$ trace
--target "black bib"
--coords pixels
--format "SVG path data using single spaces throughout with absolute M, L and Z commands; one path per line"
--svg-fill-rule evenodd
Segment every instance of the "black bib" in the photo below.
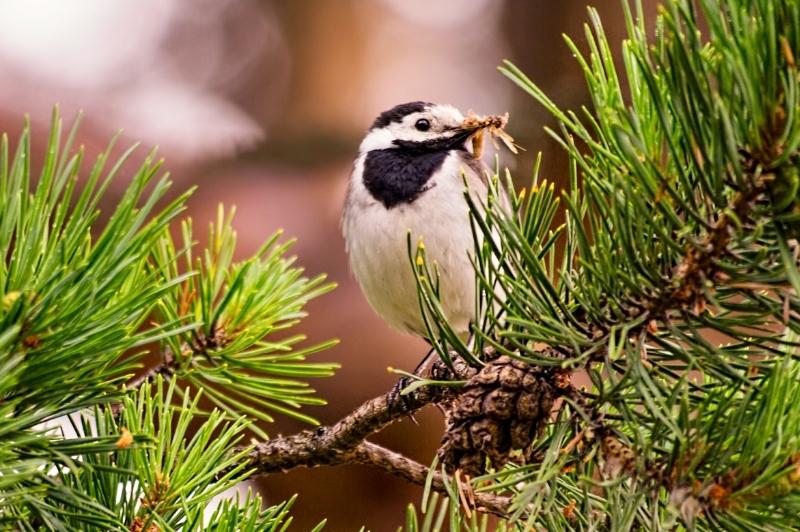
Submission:
M 427 189 L 427 184 L 431 177 L 442 165 L 450 150 L 439 150 L 425 151 L 400 147 L 369 151 L 364 161 L 363 183 L 372 196 L 379 201 L 388 209 L 400 204 L 413 202 L 421 193 Z

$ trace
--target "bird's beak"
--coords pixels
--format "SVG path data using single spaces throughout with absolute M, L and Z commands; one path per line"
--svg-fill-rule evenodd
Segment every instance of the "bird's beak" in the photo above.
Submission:
M 455 132 L 448 140 L 448 142 L 453 148 L 464 143 L 470 139 L 473 135 L 486 126 L 471 124 L 465 120 L 462 124 L 454 128 Z

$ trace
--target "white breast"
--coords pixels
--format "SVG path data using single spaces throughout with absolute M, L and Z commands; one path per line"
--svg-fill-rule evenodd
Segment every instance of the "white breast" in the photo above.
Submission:
M 459 334 L 466 336 L 474 316 L 474 273 L 469 257 L 474 247 L 464 190 L 462 171 L 466 173 L 473 194 L 483 202 L 487 188 L 480 177 L 457 153 L 451 153 L 428 183 L 431 187 L 409 204 L 401 204 L 389 209 L 370 195 L 361 179 L 365 155 L 357 160 L 349 188 L 342 223 L 351 267 L 367 299 L 376 312 L 394 328 L 425 337 L 426 331 L 421 317 L 413 270 L 408 257 L 407 235 L 410 230 L 414 245 L 421 238 L 424 242 L 429 263 L 435 261 L 439 268 L 441 302 L 450 323 Z

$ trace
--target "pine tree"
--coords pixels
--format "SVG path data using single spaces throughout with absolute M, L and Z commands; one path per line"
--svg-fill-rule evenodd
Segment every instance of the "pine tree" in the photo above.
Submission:
M 621 48 L 620 68 L 594 10 L 586 29 L 587 52 L 567 39 L 585 72 L 592 108 L 562 111 L 524 74 L 508 62 L 500 70 L 554 115 L 559 129 L 550 132 L 571 157 L 570 188 L 560 192 L 535 172 L 529 187 L 519 189 L 499 166 L 485 206 L 464 194 L 473 216 L 478 321 L 467 344 L 451 330 L 440 310 L 436 264 L 427 262 L 424 247 L 409 239 L 409 267 L 416 268 L 421 309 L 440 360 L 427 378 L 415 377 L 399 403 L 388 393 L 368 401 L 334 425 L 270 439 L 263 423 L 276 414 L 304 417 L 299 407 L 318 403 L 306 380 L 331 375 L 336 365 L 305 361 L 330 343 L 299 348 L 302 337 L 273 336 L 298 323 L 305 302 L 331 288 L 322 278 L 305 278 L 277 234 L 250 260 L 234 263 L 231 218 L 221 210 L 204 251 L 196 252 L 190 223 L 184 222 L 179 243 L 170 234 L 187 196 L 164 202 L 168 181 L 148 157 L 105 224 L 98 223 L 97 201 L 128 156 L 111 165 L 108 149 L 81 182 L 82 152 L 71 153 L 75 128 L 62 143 L 60 120 L 55 116 L 41 175 L 33 179 L 27 129 L 11 157 L 6 136 L 0 145 L 0 295 L 0 524 L 19 529 L 146 530 L 278 530 L 288 522 L 291 500 L 263 510 L 258 496 L 223 503 L 211 517 L 203 514 L 210 498 L 247 477 L 305 466 L 357 463 L 377 467 L 426 487 L 419 511 L 410 505 L 404 527 L 407 531 L 456 530 L 800 529 L 800 273 L 798 267 L 800 224 L 800 75 L 795 59 L 800 51 L 800 3 L 795 0 L 665 0 L 650 34 L 640 4 L 624 5 L 628 35 Z M 445 409 L 447 426 L 438 455 L 428 467 L 366 440 L 381 428 L 433 402 Z M 162 362 L 131 381 L 139 354 L 157 344 Z M 62 415 L 70 415 L 76 435 L 59 435 L 42 427 Z M 247 428 L 261 441 L 247 446 L 242 437 Z M 217 406 L 211 413 L 200 408 L 200 395 Z
M 275 233 L 251 259 L 233 263 L 235 239 L 230 216 L 221 211 L 210 228 L 208 245 L 197 255 L 190 220 L 181 223 L 182 241 L 174 242 L 169 229 L 181 212 L 189 193 L 165 203 L 169 182 L 152 153 L 147 156 L 105 223 L 99 224 L 99 204 L 111 180 L 132 157 L 133 148 L 112 162 L 113 141 L 83 176 L 83 149 L 72 151 L 78 120 L 62 142 L 62 122 L 55 112 L 40 175 L 32 176 L 29 128 L 25 129 L 12 156 L 7 135 L 0 142 L 0 262 L 0 525 L 3 529 L 106 530 L 191 530 L 201 528 L 208 500 L 249 476 L 246 447 L 239 447 L 246 428 L 266 438 L 254 420 L 271 420 L 270 412 L 315 421 L 297 410 L 304 404 L 320 404 L 305 379 L 331 375 L 336 365 L 306 362 L 306 357 L 332 343 L 297 348 L 304 336 L 281 334 L 300 320 L 306 302 L 333 287 L 321 278 L 308 279 L 286 254 L 290 244 Z M 239 501 L 225 500 L 206 521 L 216 530 L 280 530 L 287 521 L 291 500 L 264 510 L 257 494 Z M 162 355 L 162 364 L 128 382 L 147 346 L 155 344 Z M 70 431 L 51 426 L 60 416 L 69 416 Z M 201 394 L 218 408 L 208 413 L 199 407 Z

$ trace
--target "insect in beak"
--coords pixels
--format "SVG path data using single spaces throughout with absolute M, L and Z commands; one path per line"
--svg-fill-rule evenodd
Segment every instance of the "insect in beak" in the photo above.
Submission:
M 513 138 L 504 130 L 508 122 L 508 113 L 501 115 L 492 115 L 481 117 L 470 111 L 460 127 L 466 131 L 471 131 L 470 135 L 472 142 L 472 156 L 477 159 L 481 157 L 483 146 L 484 136 L 487 131 L 496 148 L 499 150 L 498 139 L 513 153 L 518 153 L 518 149 L 514 142 Z

